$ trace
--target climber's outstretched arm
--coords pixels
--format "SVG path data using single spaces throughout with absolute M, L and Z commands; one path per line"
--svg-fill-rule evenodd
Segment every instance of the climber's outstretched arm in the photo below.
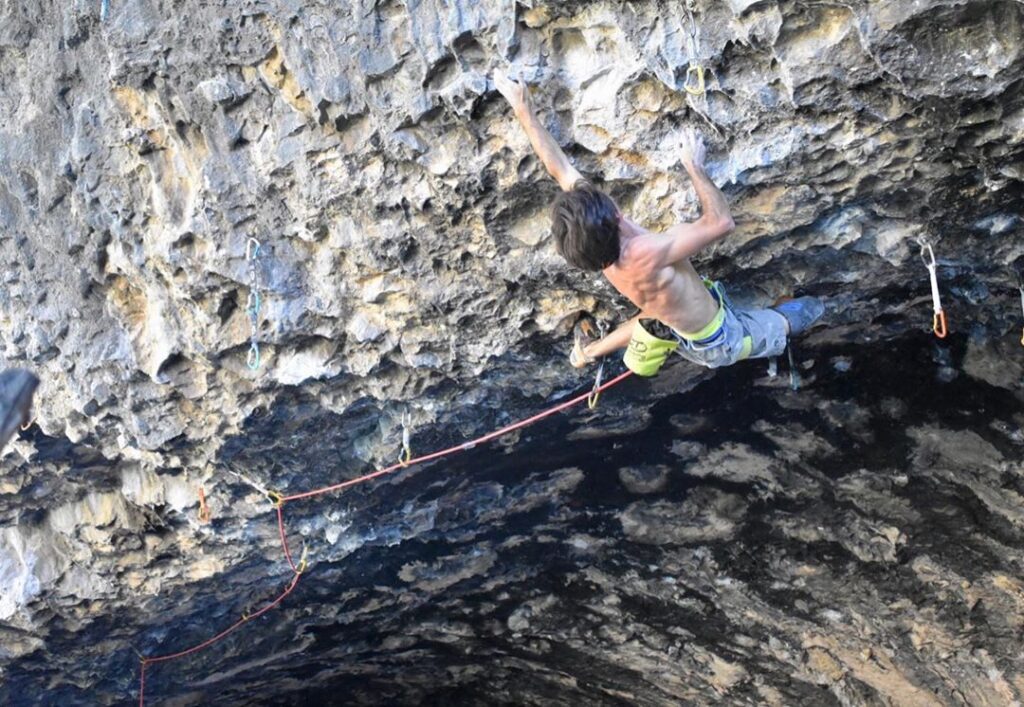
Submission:
M 734 224 L 726 198 L 708 176 L 704 168 L 705 148 L 699 133 L 690 129 L 684 134 L 682 163 L 690 177 L 701 205 L 701 216 L 694 222 L 680 224 L 669 229 L 659 238 L 647 242 L 651 252 L 654 267 L 663 267 L 692 256 L 707 246 L 723 237 L 733 230 Z
M 495 73 L 494 80 L 496 87 L 509 103 L 527 135 L 535 152 L 551 175 L 564 191 L 570 191 L 581 178 L 580 174 L 572 165 L 558 144 L 538 119 L 529 98 L 529 88 L 522 82 L 507 78 L 499 73 Z

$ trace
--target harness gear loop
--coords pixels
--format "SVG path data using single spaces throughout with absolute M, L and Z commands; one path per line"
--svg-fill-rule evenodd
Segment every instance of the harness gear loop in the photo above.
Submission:
M 948 334 L 946 316 L 942 306 L 937 277 L 937 265 L 932 247 L 927 240 L 921 238 L 917 240 L 921 248 L 921 257 L 929 273 L 934 316 L 933 317 L 933 331 L 938 338 L 945 338 Z
M 211 516 L 209 508 L 207 504 L 204 487 L 201 485 L 198 486 L 198 492 L 200 508 L 198 516 L 199 522 L 203 524 L 206 524 L 210 522 Z
M 272 490 L 267 490 L 265 494 L 275 508 L 281 508 L 284 504 L 284 499 L 283 495 L 276 491 Z
M 600 361 L 592 390 L 587 399 L 588 408 L 592 410 L 597 407 L 600 396 L 600 390 L 603 380 L 603 379 L 605 361 L 603 357 Z
M 404 411 L 402 417 L 402 452 L 398 462 L 404 467 L 408 465 L 412 457 L 410 425 L 411 425 L 411 415 L 408 411 Z

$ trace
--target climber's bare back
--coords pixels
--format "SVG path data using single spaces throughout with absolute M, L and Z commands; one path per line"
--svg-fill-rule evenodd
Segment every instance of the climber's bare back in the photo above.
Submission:
M 614 287 L 640 309 L 643 317 L 656 319 L 680 332 L 701 331 L 715 316 L 719 307 L 688 258 L 667 266 L 658 265 L 656 259 L 657 246 L 653 239 L 666 239 L 666 235 L 645 231 L 624 244 L 619 260 L 602 272 Z M 635 223 L 630 222 L 630 226 L 640 229 Z

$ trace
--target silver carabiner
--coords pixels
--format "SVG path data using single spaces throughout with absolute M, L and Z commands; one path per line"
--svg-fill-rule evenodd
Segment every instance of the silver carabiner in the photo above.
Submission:
M 933 249 L 930 243 L 926 240 L 922 238 L 918 238 L 918 243 L 921 249 L 920 256 L 926 267 L 930 270 L 936 268 L 936 262 Z
M 261 244 L 255 237 L 249 237 L 246 246 L 246 260 L 253 260 L 259 256 L 261 248 Z

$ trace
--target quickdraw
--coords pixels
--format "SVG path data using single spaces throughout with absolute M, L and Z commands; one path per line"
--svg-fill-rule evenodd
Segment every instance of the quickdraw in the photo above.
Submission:
M 295 574 L 300 575 L 304 573 L 308 567 L 307 558 L 308 560 L 308 548 L 304 543 L 300 557 L 300 561 L 295 569 Z
M 398 462 L 403 466 L 407 466 L 412 458 L 411 443 L 411 434 L 410 430 L 411 424 L 411 415 L 407 410 L 402 417 L 402 452 Z
M 597 407 L 599 400 L 602 386 L 605 362 L 603 358 L 600 361 L 597 371 L 594 384 L 590 393 L 587 398 L 587 402 L 588 408 L 592 410 Z
M 100 17 L 101 22 L 105 22 L 108 16 L 109 12 L 109 0 L 101 0 Z
M 932 246 L 924 239 L 917 239 L 921 249 L 921 257 L 929 273 L 934 316 L 933 317 L 933 331 L 936 336 L 941 339 L 946 337 L 948 333 L 946 315 L 942 306 L 937 277 L 937 266 Z
M 259 321 L 259 316 L 261 309 L 261 298 L 259 293 L 260 285 L 258 260 L 261 252 L 261 244 L 256 238 L 250 237 L 247 242 L 246 249 L 246 259 L 248 263 L 249 281 L 249 293 L 246 311 L 250 321 L 250 346 L 246 362 L 251 371 L 259 369 L 261 361 L 260 348 L 257 340 Z
M 204 488 L 201 484 L 198 488 L 198 493 L 200 508 L 199 507 L 198 519 L 201 524 L 206 524 L 210 522 L 211 516 L 207 502 Z
M 683 86 L 686 93 L 697 97 L 706 96 L 705 75 L 705 69 L 698 59 L 700 55 L 697 24 L 693 13 L 692 0 L 687 0 L 685 7 L 689 23 L 688 45 L 689 57 L 689 62 Z

